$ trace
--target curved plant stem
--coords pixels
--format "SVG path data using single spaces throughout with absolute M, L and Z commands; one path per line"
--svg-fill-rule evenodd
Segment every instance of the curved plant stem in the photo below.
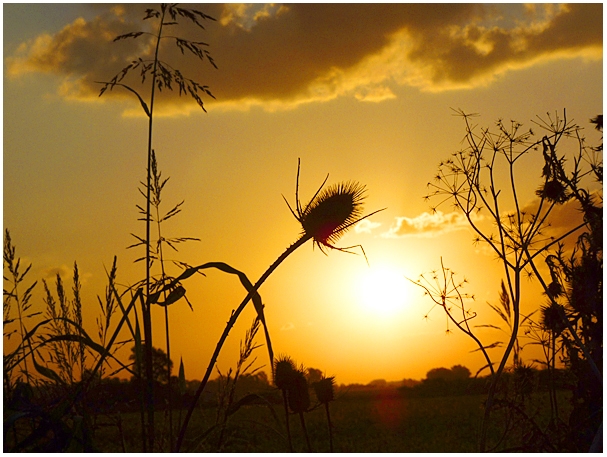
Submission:
M 310 235 L 303 235 L 283 252 L 271 266 L 264 273 L 249 292 L 236 310 L 232 314 L 217 344 L 204 376 L 191 404 L 182 425 L 174 452 L 179 452 L 182 445 L 186 430 L 194 409 L 208 381 L 216 362 L 222 347 L 230 331 L 236 322 L 239 316 L 253 296 L 253 295 L 277 267 L 291 254 L 298 248 L 313 237 Z

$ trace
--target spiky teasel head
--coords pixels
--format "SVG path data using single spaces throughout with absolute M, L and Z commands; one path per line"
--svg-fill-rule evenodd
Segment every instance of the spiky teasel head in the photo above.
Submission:
M 310 398 L 308 384 L 305 375 L 305 370 L 303 367 L 294 372 L 294 376 L 292 382 L 287 391 L 288 400 L 288 404 L 291 410 L 295 413 L 302 413 L 307 411 L 310 406 Z
M 295 362 L 289 357 L 285 355 L 280 355 L 275 363 L 274 372 L 274 383 L 279 389 L 283 390 L 287 390 L 292 385 L 293 385 L 295 374 L 297 370 Z
M 305 207 L 301 205 L 298 192 L 300 165 L 298 161 L 295 203 L 295 211 L 285 199 L 292 213 L 302 226 L 303 231 L 302 236 L 313 239 L 314 243 L 324 252 L 324 248 L 336 249 L 342 251 L 350 248 L 339 248 L 333 245 L 348 229 L 362 220 L 380 211 L 376 211 L 362 217 L 364 200 L 366 196 L 366 187 L 357 182 L 350 181 L 333 185 L 323 190 L 327 177 L 313 197 Z
M 563 203 L 568 200 L 569 196 L 566 191 L 566 187 L 562 183 L 556 179 L 551 179 L 542 185 L 536 192 L 539 197 L 546 198 L 548 201 L 558 203 Z
M 330 402 L 334 400 L 334 377 L 323 377 L 318 381 L 312 384 L 317 398 L 319 402 L 325 404 Z
M 540 321 L 544 329 L 548 330 L 558 335 L 565 329 L 566 325 L 563 321 L 561 314 L 564 314 L 564 310 L 563 306 L 553 302 L 546 306 L 541 306 L 541 319 Z

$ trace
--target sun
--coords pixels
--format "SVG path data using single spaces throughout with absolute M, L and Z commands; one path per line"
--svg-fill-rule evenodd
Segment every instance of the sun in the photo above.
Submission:
M 364 275 L 361 279 L 360 286 L 360 301 L 364 308 L 374 314 L 384 316 L 393 316 L 403 311 L 406 306 L 409 284 L 403 273 L 391 267 L 383 266 L 381 267 L 371 267 Z

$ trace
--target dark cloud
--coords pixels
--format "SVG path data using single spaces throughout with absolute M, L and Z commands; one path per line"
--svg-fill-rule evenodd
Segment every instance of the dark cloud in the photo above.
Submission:
M 525 66 L 543 57 L 548 58 L 556 54 L 565 55 L 576 55 L 586 49 L 602 49 L 602 4 L 564 4 L 559 10 L 557 5 L 538 5 L 531 11 L 527 11 L 528 20 L 510 28 L 490 27 L 483 23 L 464 25 L 461 29 L 443 28 L 430 35 L 424 30 L 418 30 L 413 33 L 413 39 L 417 42 L 408 57 L 413 61 L 428 68 L 428 74 L 434 84 L 470 83 L 476 79 L 500 72 L 510 67 Z
M 220 103 L 243 102 L 290 104 L 350 95 L 362 100 L 381 100 L 392 96 L 389 86 L 393 84 L 408 84 L 431 90 L 468 86 L 482 82 L 507 69 L 529 65 L 539 59 L 579 55 L 592 49 L 596 58 L 601 58 L 602 42 L 602 4 L 513 6 L 450 4 L 291 4 L 280 6 L 220 4 L 198 5 L 187 4 L 186 8 L 198 9 L 218 20 L 206 23 L 204 32 L 190 25 L 178 30 L 179 35 L 209 43 L 208 48 L 219 69 L 190 56 L 185 57 L 167 40 L 161 51 L 162 58 L 182 70 L 184 75 L 209 86 Z M 42 35 L 22 44 L 16 54 L 7 58 L 8 74 L 16 77 L 27 72 L 47 72 L 64 77 L 62 95 L 80 98 L 96 98 L 100 86 L 93 81 L 108 80 L 135 57 L 152 58 L 153 40 L 148 36 L 111 43 L 114 36 L 154 25 L 152 20 L 141 21 L 146 5 L 91 5 L 97 16 L 90 20 L 78 19 L 54 35 Z

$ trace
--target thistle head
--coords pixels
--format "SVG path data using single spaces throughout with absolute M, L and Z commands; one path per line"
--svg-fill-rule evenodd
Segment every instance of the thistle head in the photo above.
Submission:
M 363 203 L 366 197 L 366 187 L 358 182 L 349 181 L 333 185 L 323 190 L 327 177 L 308 204 L 303 207 L 299 199 L 299 171 L 300 167 L 298 162 L 298 169 L 296 187 L 296 200 L 295 210 L 287 203 L 292 213 L 302 226 L 302 236 L 313 240 L 315 244 L 324 252 L 324 248 L 336 249 L 343 251 L 355 246 L 340 248 L 333 246 L 348 229 L 362 220 L 380 211 L 376 211 L 367 215 L 363 216 Z
M 317 398 L 319 402 L 325 404 L 330 402 L 334 400 L 334 377 L 329 377 L 327 378 L 323 376 L 319 381 L 313 383 L 313 387 Z

